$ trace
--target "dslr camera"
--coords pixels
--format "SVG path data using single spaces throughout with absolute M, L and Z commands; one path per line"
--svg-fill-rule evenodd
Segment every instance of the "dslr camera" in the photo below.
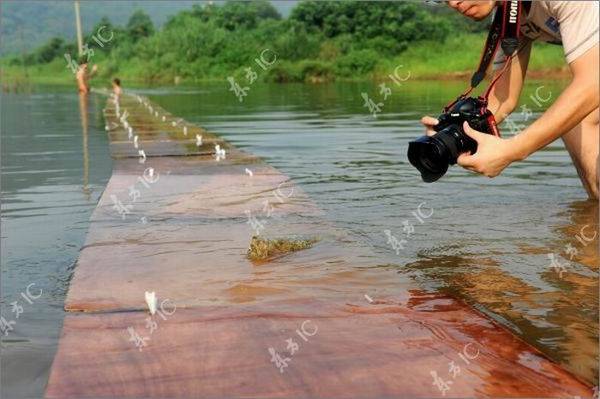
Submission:
M 480 98 L 467 97 L 459 99 L 445 110 L 438 118 L 439 124 L 434 127 L 436 134 L 432 136 L 422 136 L 409 143 L 408 152 L 408 159 L 413 166 L 418 169 L 424 182 L 435 182 L 447 172 L 449 165 L 455 165 L 459 155 L 466 152 L 475 153 L 477 149 L 477 143 L 463 131 L 463 124 L 466 120 L 473 129 L 488 134 L 499 136 L 494 116 L 487 108 L 487 102 Z

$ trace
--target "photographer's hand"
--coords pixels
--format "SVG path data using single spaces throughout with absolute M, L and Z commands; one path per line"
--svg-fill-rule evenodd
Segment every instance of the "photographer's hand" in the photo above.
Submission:
M 456 161 L 459 165 L 469 170 L 482 174 L 491 178 L 497 176 L 508 166 L 513 162 L 519 160 L 516 155 L 514 142 L 513 144 L 510 139 L 504 139 L 477 131 L 470 127 L 467 122 L 464 122 L 463 128 L 466 134 L 476 141 L 478 146 L 475 154 L 462 153 Z
M 435 126 L 439 123 L 438 119 L 434 118 L 430 116 L 425 116 L 421 119 L 421 123 L 425 126 L 426 130 L 426 135 L 428 136 L 432 136 L 437 132 L 432 128 Z

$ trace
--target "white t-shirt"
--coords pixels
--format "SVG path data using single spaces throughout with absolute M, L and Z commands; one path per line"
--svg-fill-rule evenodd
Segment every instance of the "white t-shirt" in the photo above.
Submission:
M 599 42 L 599 1 L 537 1 L 533 0 L 527 17 L 522 19 L 520 31 L 523 40 L 539 40 L 556 44 L 562 44 L 567 63 L 571 63 Z M 494 69 L 501 67 L 504 61 L 504 53 L 499 49 L 494 60 Z

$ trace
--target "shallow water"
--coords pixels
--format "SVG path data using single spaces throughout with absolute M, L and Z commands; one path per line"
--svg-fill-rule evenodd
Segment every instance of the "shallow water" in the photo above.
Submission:
M 388 272 L 395 271 L 398 281 L 419 289 L 448 292 L 462 298 L 588 381 L 595 381 L 598 346 L 598 241 L 577 241 L 582 226 L 589 237 L 597 226 L 597 205 L 588 201 L 561 141 L 510 169 L 494 180 L 473 176 L 455 166 L 440 182 L 428 185 L 421 182 L 416 171 L 406 161 L 407 142 L 422 132 L 417 120 L 423 113 L 434 113 L 463 88 L 459 83 L 410 81 L 393 91 L 375 120 L 363 106 L 362 91 L 377 99 L 379 88 L 371 84 L 301 85 L 254 85 L 241 104 L 224 85 L 142 91 L 173 114 L 191 120 L 224 137 L 239 148 L 259 156 L 292 178 L 325 213 L 326 219 L 349 233 L 359 246 L 368 245 L 379 258 L 363 285 L 371 298 L 394 290 Z M 72 266 L 85 237 L 89 217 L 111 171 L 107 140 L 100 112 L 104 98 L 92 96 L 87 106 L 87 134 L 82 128 L 78 95 L 52 88 L 33 95 L 5 95 L 2 104 L 2 316 L 12 316 L 10 305 L 32 281 L 45 293 L 23 312 L 10 335 L 3 342 L 2 392 L 42 393 L 63 317 L 62 307 Z M 530 82 L 522 98 L 529 108 L 540 111 L 529 95 L 542 85 L 542 94 L 557 94 L 561 88 L 550 82 Z M 561 276 L 549 267 L 548 253 L 555 253 L 564 264 L 570 257 L 563 251 L 568 242 L 579 251 Z M 230 290 L 231 302 L 246 302 L 259 293 L 237 285 Z M 398 254 L 388 245 L 385 230 L 408 241 Z M 413 214 L 422 202 L 422 215 L 433 211 L 432 217 L 417 219 Z M 409 238 L 403 230 L 405 220 L 415 226 Z M 315 286 L 329 284 L 315 276 Z
M 1 159 L 2 217 L 1 290 L 2 315 L 7 320 L 15 320 L 14 329 L 2 338 L 1 397 L 41 397 L 55 351 L 64 314 L 63 309 L 64 299 L 73 265 L 85 238 L 91 213 L 111 173 L 111 164 L 106 133 L 100 112 L 104 99 L 91 97 L 87 104 L 79 102 L 78 96 L 70 89 L 50 88 L 31 94 L 2 94 Z M 21 296 L 31 283 L 29 301 Z M 87 110 L 84 114 L 87 118 L 82 121 L 79 110 L 80 105 Z M 11 303 L 16 301 L 23 310 L 15 309 Z M 85 131 L 81 122 L 88 124 Z
M 467 301 L 587 381 L 597 383 L 598 329 L 598 240 L 577 240 L 578 235 L 593 237 L 597 228 L 598 204 L 587 200 L 569 156 L 560 140 L 521 163 L 514 164 L 499 177 L 492 180 L 474 175 L 454 166 L 442 180 L 432 184 L 422 183 L 416 170 L 406 161 L 407 142 L 423 132 L 417 120 L 424 114 L 435 114 L 463 88 L 461 83 L 409 81 L 399 88 L 395 87 L 375 119 L 364 106 L 363 91 L 381 102 L 378 85 L 362 84 L 258 86 L 252 88 L 240 103 L 226 85 L 205 86 L 202 90 L 152 91 L 144 92 L 172 113 L 193 121 L 220 135 L 238 147 L 261 157 L 298 183 L 325 213 L 326 218 L 353 235 L 356 240 L 371 247 L 380 258 L 379 267 L 392 269 L 421 288 L 448 292 Z M 521 104 L 534 113 L 530 116 L 520 112 L 514 114 L 515 124 L 529 124 L 560 92 L 561 86 L 551 81 L 530 81 L 523 92 Z M 385 230 L 408 243 L 397 254 L 388 242 Z M 384 280 L 368 282 L 369 293 L 376 296 L 387 284 Z M 551 268 L 550 253 L 566 268 L 562 273 Z M 413 214 L 423 201 L 422 214 L 434 214 L 421 222 Z M 578 252 L 572 259 L 566 249 L 569 244 Z M 414 232 L 406 236 L 405 222 L 414 226 Z M 501 128 L 508 136 L 511 129 L 504 124 Z M 552 96 L 545 104 L 540 99 Z

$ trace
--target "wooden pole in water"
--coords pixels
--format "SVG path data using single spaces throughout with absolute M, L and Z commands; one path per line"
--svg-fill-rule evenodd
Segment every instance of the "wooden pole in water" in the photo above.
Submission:
M 77 38 L 78 48 L 79 57 L 81 57 L 83 53 L 83 46 L 82 29 L 81 24 L 80 11 L 79 0 L 74 0 L 75 13 L 76 23 Z

